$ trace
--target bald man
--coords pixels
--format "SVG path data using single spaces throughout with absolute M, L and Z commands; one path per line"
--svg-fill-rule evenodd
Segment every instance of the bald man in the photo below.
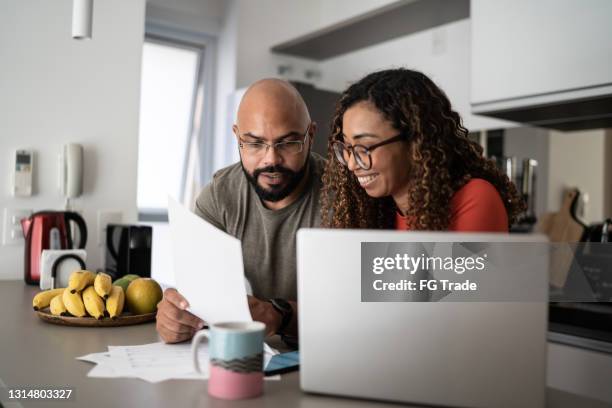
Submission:
M 264 79 L 253 84 L 242 97 L 233 131 L 239 146 L 240 162 L 218 171 L 196 200 L 196 213 L 207 221 L 241 240 L 245 274 L 253 289 L 253 296 L 249 296 L 248 302 L 253 319 L 266 323 L 267 335 L 280 334 L 288 338 L 297 336 L 296 232 L 302 227 L 316 227 L 320 225 L 320 212 L 319 199 L 325 159 L 310 150 L 317 125 L 311 121 L 307 107 L 297 90 L 286 81 L 275 79 Z M 171 343 L 189 340 L 205 323 L 184 309 L 188 306 L 185 299 L 174 289 L 164 291 L 164 298 L 158 306 L 157 329 L 163 341 Z

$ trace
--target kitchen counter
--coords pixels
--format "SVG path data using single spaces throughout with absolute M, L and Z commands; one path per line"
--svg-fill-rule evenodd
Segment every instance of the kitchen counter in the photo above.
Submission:
M 31 307 L 31 300 L 38 288 L 26 285 L 21 281 L 0 281 L 0 401 L 7 406 L 66 406 L 94 408 L 127 407 L 244 407 L 318 407 L 393 407 L 397 404 L 322 396 L 303 393 L 299 386 L 299 373 L 283 374 L 281 381 L 266 381 L 264 395 L 256 399 L 231 402 L 212 399 L 207 394 L 205 380 L 172 380 L 154 384 L 135 379 L 126 378 L 112 379 L 90 378 L 86 376 L 93 364 L 76 360 L 75 357 L 106 350 L 108 345 L 136 345 L 159 341 L 153 323 L 125 327 L 105 328 L 65 327 L 46 323 L 39 319 Z M 74 400 L 58 402 L 50 401 L 40 402 L 23 400 L 13 405 L 6 404 L 7 392 L 2 388 L 44 387 L 73 388 Z M 612 408 L 611 405 L 558 390 L 547 388 L 547 407 Z

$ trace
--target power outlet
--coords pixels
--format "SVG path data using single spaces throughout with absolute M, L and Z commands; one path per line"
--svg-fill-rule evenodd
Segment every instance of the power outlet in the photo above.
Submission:
M 28 209 L 20 209 L 4 208 L 3 215 L 3 245 L 21 245 L 24 241 L 24 237 L 20 220 L 28 217 L 32 214 L 32 210 Z
M 97 212 L 97 216 L 98 245 L 100 247 L 104 246 L 106 241 L 106 233 L 107 225 L 113 223 L 121 223 L 122 219 L 122 211 L 102 210 Z

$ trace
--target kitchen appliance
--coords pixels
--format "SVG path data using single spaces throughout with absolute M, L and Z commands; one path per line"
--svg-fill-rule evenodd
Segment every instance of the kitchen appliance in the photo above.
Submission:
M 42 211 L 33 214 L 29 217 L 21 220 L 21 223 L 25 240 L 24 279 L 26 283 L 35 285 L 39 284 L 41 273 L 41 264 L 40 263 L 42 251 L 46 249 L 84 249 L 87 242 L 87 229 L 85 221 L 79 214 L 74 212 L 54 211 Z M 71 223 L 75 224 L 79 232 L 79 241 L 78 245 L 74 244 L 72 234 Z
M 144 277 L 151 277 L 151 271 L 152 227 L 140 225 L 114 224 L 107 224 L 106 243 L 105 270 L 115 279 L 128 274 L 135 274 Z
M 43 250 L 40 263 L 40 289 L 45 290 L 59 288 L 68 286 L 70 275 L 75 271 L 86 269 L 86 264 L 87 252 L 83 249 L 67 249 L 65 250 Z
M 533 159 L 527 158 L 523 159 L 521 180 L 520 187 L 522 196 L 527 206 L 527 210 L 523 217 L 522 222 L 531 225 L 535 224 L 537 220 L 535 212 L 536 199 L 535 195 L 536 189 L 536 177 L 538 162 Z
M 572 343 L 579 346 L 605 352 L 609 351 L 609 344 L 598 348 L 598 344 L 612 343 L 612 241 L 610 241 L 612 219 L 608 219 L 601 223 L 593 224 L 587 227 L 581 239 L 582 243 L 575 246 L 577 268 L 573 269 L 574 274 L 579 276 L 569 276 L 569 280 L 585 280 L 592 291 L 592 296 L 597 301 L 585 302 L 554 302 L 550 304 L 550 332 L 562 333 L 563 338 L 570 338 Z M 591 339 L 599 341 L 593 343 Z
M 515 185 L 526 205 L 526 211 L 519 216 L 517 221 L 511 226 L 510 231 L 512 232 L 527 233 L 532 232 L 533 228 L 537 221 L 536 212 L 536 185 L 538 165 L 538 161 L 530 158 L 525 158 L 521 160 L 514 156 L 512 157 L 492 157 L 498 167 L 509 179 Z
M 507 175 L 511 182 L 518 186 L 519 184 L 519 180 L 517 176 L 518 172 L 518 166 L 516 157 L 505 157 L 503 160 L 503 169 L 506 175 Z

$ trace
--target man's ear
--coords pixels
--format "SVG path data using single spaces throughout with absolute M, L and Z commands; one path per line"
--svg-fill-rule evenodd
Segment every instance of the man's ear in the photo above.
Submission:
M 242 149 L 239 147 L 241 142 L 240 140 L 239 133 L 240 135 L 238 127 L 235 123 L 232 127 L 232 130 L 236 138 L 236 142 L 238 147 L 238 151 L 241 162 L 242 160 Z

